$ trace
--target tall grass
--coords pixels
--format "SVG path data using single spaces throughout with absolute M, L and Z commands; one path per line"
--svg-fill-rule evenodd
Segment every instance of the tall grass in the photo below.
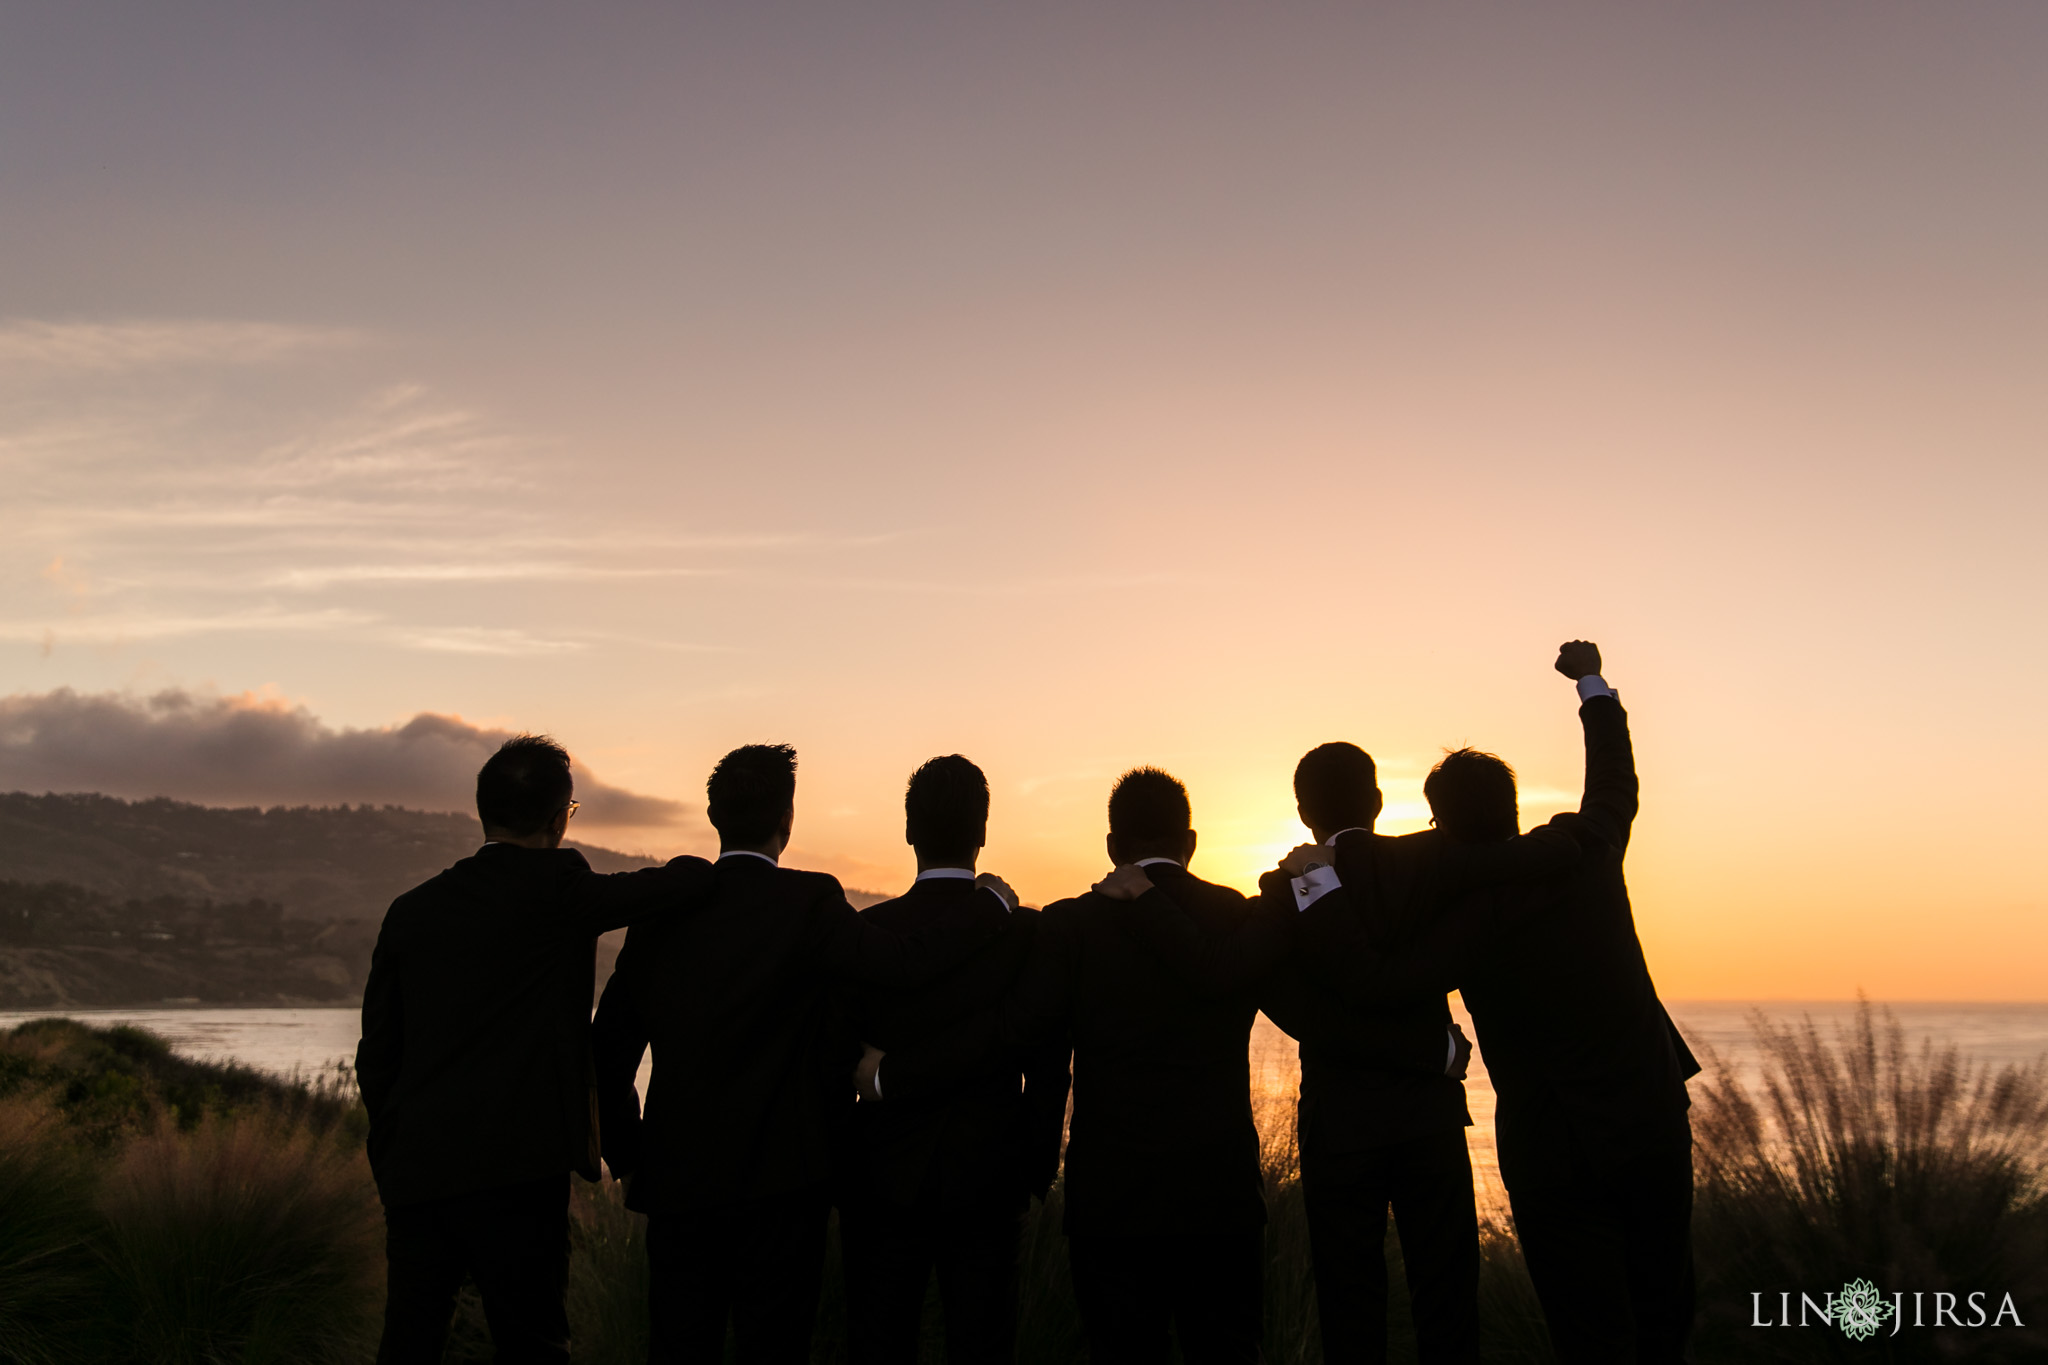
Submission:
M 99 1282 L 92 1238 L 95 1223 L 90 1172 L 45 1104 L 29 1100 L 0 1104 L 0 1361 L 31 1365 L 58 1365 L 75 1357 L 71 1348 L 78 1323 L 94 1311 Z
M 1852 1023 L 1825 1038 L 1811 1022 L 1787 1027 L 1758 1014 L 1752 1023 L 1765 1061 L 1758 1084 L 1716 1059 L 1693 1089 L 1697 1194 L 1695 1241 L 1701 1274 L 1701 1358 L 1765 1361 L 1879 1360 L 2036 1361 L 2048 1355 L 2048 1063 L 1994 1068 L 1964 1062 L 1955 1046 L 1909 1045 L 1896 1019 L 1864 1002 Z M 1781 1292 L 1822 1298 L 1859 1277 L 1891 1294 L 1920 1292 L 2013 1294 L 2024 1328 L 1913 1330 L 1858 1343 L 1835 1331 L 1753 1327 L 1756 1292 L 1775 1308 Z
M 364 1363 L 372 1357 L 382 1295 L 381 1216 L 361 1151 L 362 1116 L 345 1074 L 291 1082 L 178 1060 L 147 1034 L 44 1021 L 0 1036 L 0 1365 Z M 1750 1078 L 1715 1057 L 1694 1085 L 1697 1176 L 1695 1243 L 1701 1281 L 1698 1361 L 2048 1361 L 2048 1064 L 1997 1069 L 1965 1064 L 1954 1048 L 1910 1047 L 1890 1016 L 1868 1007 L 1838 1036 L 1756 1018 L 1761 1074 Z M 569 1308 L 579 1362 L 620 1365 L 646 1358 L 644 1219 L 625 1209 L 619 1185 L 574 1184 Z M 1858 1344 L 1829 1328 L 1759 1330 L 1749 1326 L 1753 1293 L 1821 1296 L 1858 1277 L 1892 1290 L 2013 1293 L 2026 1327 L 1905 1331 Z M 1321 1358 L 1291 1097 L 1277 1097 L 1258 1110 L 1268 1197 L 1266 1354 L 1277 1365 L 1312 1365 Z M 1019 1365 L 1062 1365 L 1087 1359 L 1069 1276 L 1059 1185 L 1024 1226 L 1019 1297 Z M 1482 1222 L 1482 1349 L 1488 1365 L 1547 1365 L 1553 1355 L 1510 1225 L 1496 1215 Z M 845 1357 L 843 1280 L 833 1237 L 814 1355 L 817 1365 L 841 1365 Z M 460 1307 L 446 1360 L 488 1361 L 489 1337 L 473 1294 Z M 1389 1235 L 1393 1361 L 1415 1359 L 1397 1242 Z M 934 1294 L 920 1359 L 942 1360 L 942 1330 Z
M 0 1036 L 0 1361 L 8 1365 L 176 1365 L 180 1363 L 350 1362 L 367 1359 L 382 1296 L 381 1218 L 358 1135 L 361 1127 L 345 1076 L 284 1083 L 245 1068 L 208 1066 L 172 1056 L 161 1040 L 133 1028 L 93 1029 L 64 1020 L 41 1020 Z
M 222 1360 L 321 1364 L 360 1360 L 371 1347 L 370 1327 L 381 1293 L 381 1219 L 366 1159 L 301 1126 L 252 1117 L 207 1120 L 188 1134 L 167 1126 L 132 1141 L 107 1177 L 101 1194 L 112 1316 L 120 1325 L 114 1355 L 154 1365 L 203 1365 Z
M 624 1208 L 623 1187 L 615 1180 L 592 1184 L 576 1180 L 571 1208 L 572 1254 L 568 1306 L 577 1361 L 595 1365 L 644 1365 L 649 1335 L 645 1309 L 648 1282 L 644 1218 Z

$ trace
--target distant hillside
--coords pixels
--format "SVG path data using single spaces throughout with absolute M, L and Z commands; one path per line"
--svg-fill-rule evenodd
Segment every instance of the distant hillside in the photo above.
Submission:
M 121 900 L 170 896 L 227 902 L 266 901 L 281 907 L 286 918 L 378 920 L 394 897 L 475 850 L 481 840 L 474 817 L 390 807 L 215 808 L 164 799 L 130 802 L 99 795 L 0 793 L 0 880 L 28 883 L 65 882 Z M 653 860 L 576 843 L 599 872 L 652 865 Z
M 475 851 L 481 839 L 473 817 L 386 807 L 215 808 L 164 799 L 130 802 L 104 796 L 0 794 L 0 1009 L 85 1008 L 189 1003 L 255 1005 L 352 1003 L 360 998 L 378 923 L 394 897 Z M 654 860 L 572 842 L 600 872 L 651 866 Z M 623 939 L 622 931 L 600 939 L 597 985 L 601 990 Z M 863 908 L 886 896 L 849 889 L 850 903 Z
M 24 883 L 0 880 L 0 1009 L 61 1009 L 173 1004 L 288 1005 L 351 1003 L 362 995 L 378 925 L 370 920 L 285 918 L 278 904 L 261 900 L 223 902 L 168 895 L 124 901 L 66 882 Z

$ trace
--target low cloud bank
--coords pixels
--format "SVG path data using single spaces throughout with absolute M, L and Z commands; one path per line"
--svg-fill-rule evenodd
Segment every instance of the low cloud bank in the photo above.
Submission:
M 83 694 L 67 689 L 0 698 L 0 790 L 95 792 L 132 799 L 164 796 L 201 803 L 274 805 L 391 804 L 437 810 L 472 811 L 476 770 L 512 732 L 475 726 L 457 717 L 422 713 L 397 726 L 369 729 L 331 729 L 303 707 L 251 695 L 219 697 L 168 689 L 143 699 L 117 693 Z M 578 826 L 671 826 L 690 812 L 682 802 L 625 791 L 598 780 L 577 764 Z

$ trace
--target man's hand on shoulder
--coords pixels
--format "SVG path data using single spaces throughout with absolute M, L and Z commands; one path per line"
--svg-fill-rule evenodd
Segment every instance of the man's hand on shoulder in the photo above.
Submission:
M 1601 671 L 1601 657 L 1597 646 L 1594 642 L 1575 640 L 1567 642 L 1561 646 L 1554 666 L 1559 673 L 1575 682 L 1589 675 L 1598 675 Z
M 1291 878 L 1303 876 L 1314 867 L 1334 865 L 1335 854 L 1333 850 L 1319 843 L 1311 843 L 1296 846 L 1281 860 L 1280 869 Z
M 1127 901 L 1136 900 L 1152 888 L 1152 882 L 1143 868 L 1133 864 L 1118 865 L 1107 877 L 1092 886 L 1094 891 L 1112 900 Z
M 1003 903 L 1006 910 L 1014 911 L 1020 903 L 1020 898 L 1004 879 L 995 874 L 985 872 L 977 875 L 975 879 L 976 886 L 995 894 Z

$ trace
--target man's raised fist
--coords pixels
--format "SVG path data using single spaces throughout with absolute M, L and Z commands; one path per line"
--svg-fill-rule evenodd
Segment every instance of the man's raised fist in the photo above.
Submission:
M 1575 681 L 1586 676 L 1599 674 L 1601 670 L 1601 661 L 1597 645 L 1587 641 L 1569 641 L 1561 646 L 1555 665 L 1556 670 L 1566 677 Z

